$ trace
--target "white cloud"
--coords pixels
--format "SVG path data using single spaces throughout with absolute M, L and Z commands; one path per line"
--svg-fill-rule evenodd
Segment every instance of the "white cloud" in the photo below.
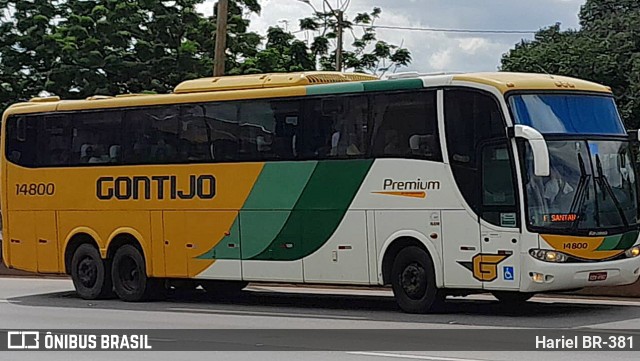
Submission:
M 432 0 L 351 0 L 348 12 L 352 16 L 359 12 L 369 11 L 374 7 L 382 7 L 382 15 L 377 24 L 403 27 L 475 29 L 496 30 L 536 30 L 560 22 L 564 28 L 575 28 L 579 27 L 577 15 L 584 0 Z M 506 52 L 522 39 L 523 35 L 485 34 L 464 34 L 378 29 L 378 38 L 394 44 L 402 44 L 412 52 L 413 62 L 407 70 L 413 70 L 426 72 L 450 70 L 455 71 L 472 71 L 495 70 L 499 65 L 502 54 Z M 263 10 L 260 15 L 251 14 L 251 29 L 264 35 L 269 26 L 287 26 L 290 31 L 298 30 L 298 19 L 311 15 L 311 7 L 298 0 L 264 0 L 260 1 Z M 208 0 L 198 9 L 208 15 L 212 15 L 214 0 Z M 310 0 L 317 8 L 321 8 L 322 0 Z M 297 34 L 302 39 L 313 35 L 302 32 Z M 329 0 L 332 5 L 342 0 Z M 533 34 L 524 37 L 531 38 Z

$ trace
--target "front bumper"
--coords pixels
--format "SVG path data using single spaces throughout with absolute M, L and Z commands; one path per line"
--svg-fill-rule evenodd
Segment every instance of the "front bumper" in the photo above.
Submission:
M 527 254 L 522 254 L 522 268 L 520 288 L 520 292 L 539 292 L 569 290 L 593 286 L 614 286 L 630 284 L 636 282 L 640 275 L 640 257 L 611 261 L 587 263 L 553 263 L 540 261 Z M 607 276 L 605 280 L 593 281 L 589 281 L 589 275 L 594 272 L 606 272 Z M 535 272 L 543 275 L 544 282 L 535 282 L 532 277 Z

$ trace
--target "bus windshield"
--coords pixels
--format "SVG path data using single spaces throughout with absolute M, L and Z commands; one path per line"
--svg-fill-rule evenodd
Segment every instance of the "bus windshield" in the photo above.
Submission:
M 550 159 L 550 174 L 547 178 L 534 176 L 531 150 L 526 145 L 524 166 L 529 225 L 562 232 L 596 233 L 632 227 L 638 225 L 638 194 L 635 169 L 632 163 L 631 149 L 628 142 L 619 140 L 589 139 L 595 136 L 627 136 L 612 96 L 583 94 L 548 93 L 544 94 L 521 94 L 510 96 L 509 101 L 516 123 L 530 126 L 546 135 Z M 575 136 L 585 136 L 577 140 Z
M 616 108 L 614 98 L 607 96 L 576 94 L 524 94 L 511 96 L 509 100 L 516 122 L 520 124 L 531 126 L 543 134 L 573 134 L 626 135 L 624 127 Z
M 604 140 L 550 140 L 547 142 L 550 158 L 550 174 L 547 178 L 534 176 L 531 150 L 526 145 L 525 156 L 525 179 L 529 225 L 567 232 L 583 231 L 594 232 L 633 227 L 638 224 L 638 199 L 635 169 L 631 161 L 629 142 Z

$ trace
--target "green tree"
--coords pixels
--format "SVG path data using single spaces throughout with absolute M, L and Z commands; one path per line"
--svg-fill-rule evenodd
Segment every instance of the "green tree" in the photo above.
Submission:
M 292 34 L 278 27 L 270 27 L 267 32 L 265 48 L 255 54 L 255 56 L 247 58 L 232 71 L 232 73 L 242 73 L 247 74 L 251 73 L 280 72 L 307 71 L 316 69 L 316 64 L 306 44 L 298 39 Z
M 376 20 L 380 18 L 382 11 L 379 7 L 374 7 L 371 12 L 358 13 L 351 18 L 345 17 L 342 22 L 343 31 L 346 39 L 351 39 L 351 48 L 343 51 L 343 65 L 346 70 L 363 71 L 375 74 L 383 74 L 409 64 L 412 60 L 410 52 L 404 47 L 391 44 L 383 40 L 379 40 L 374 27 Z M 338 21 L 335 13 L 326 8 L 321 11 L 315 9 L 312 17 L 300 19 L 300 29 L 317 33 L 310 47 L 313 56 L 319 63 L 323 70 L 332 70 L 336 68 L 336 47 L 334 43 L 338 33 Z M 348 9 L 344 8 L 339 10 L 344 12 Z M 345 40 L 345 44 L 350 43 Z
M 148 0 L 69 0 L 54 2 L 47 0 L 0 0 L 0 13 L 11 14 L 0 19 L 0 108 L 4 109 L 10 103 L 27 99 L 43 91 L 66 98 L 82 98 L 90 95 L 150 91 L 166 93 L 183 80 L 211 75 L 213 60 L 215 17 L 207 18 L 196 12 L 195 7 L 205 0 L 174 0 L 170 1 Z M 260 35 L 246 31 L 250 22 L 243 16 L 245 11 L 260 12 L 257 0 L 231 0 L 230 5 L 228 42 L 229 54 L 227 67 L 230 71 L 245 57 L 256 56 Z
M 278 27 L 272 27 L 268 30 L 266 42 L 263 49 L 254 57 L 247 58 L 235 72 L 242 73 L 271 72 L 282 72 L 320 69 L 325 70 L 336 70 L 336 54 L 338 23 L 336 14 L 328 9 L 317 10 L 310 2 L 306 2 L 313 8 L 313 15 L 299 20 L 299 29 L 313 35 L 313 40 L 308 43 L 300 40 L 290 32 Z M 412 59 L 410 51 L 403 47 L 378 39 L 374 25 L 375 21 L 379 18 L 382 12 L 380 8 L 375 8 L 370 12 L 357 14 L 351 18 L 345 17 L 342 22 L 344 33 L 343 70 L 365 72 L 381 75 L 389 71 L 394 71 L 401 67 L 409 65 Z M 346 6 L 340 10 L 346 12 Z
M 546 72 L 577 77 L 605 84 L 612 87 L 623 118 L 627 126 L 633 128 L 640 127 L 640 51 L 640 2 L 633 0 L 588 0 L 582 7 L 579 15 L 581 28 L 577 30 L 560 31 L 559 24 L 540 30 L 532 41 L 522 41 L 502 57 L 501 69 L 507 71 Z
M 64 46 L 58 43 L 54 36 L 55 30 L 52 21 L 59 13 L 58 7 L 45 0 L 27 1 L 16 1 L 0 0 L 0 12 L 1 16 L 0 28 L 0 109 L 4 109 L 9 103 L 28 98 L 44 89 L 49 73 L 56 60 L 56 52 Z

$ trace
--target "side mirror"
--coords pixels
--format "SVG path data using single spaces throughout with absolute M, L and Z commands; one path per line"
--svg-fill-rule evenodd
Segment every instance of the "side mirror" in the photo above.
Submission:
M 535 176 L 544 177 L 549 176 L 550 161 L 548 148 L 545 140 L 542 134 L 532 127 L 524 125 L 515 125 L 514 127 L 509 129 L 510 136 L 527 140 L 533 152 L 534 168 L 534 172 Z
M 628 137 L 631 142 L 640 142 L 640 130 L 629 130 L 627 134 L 628 134 Z

